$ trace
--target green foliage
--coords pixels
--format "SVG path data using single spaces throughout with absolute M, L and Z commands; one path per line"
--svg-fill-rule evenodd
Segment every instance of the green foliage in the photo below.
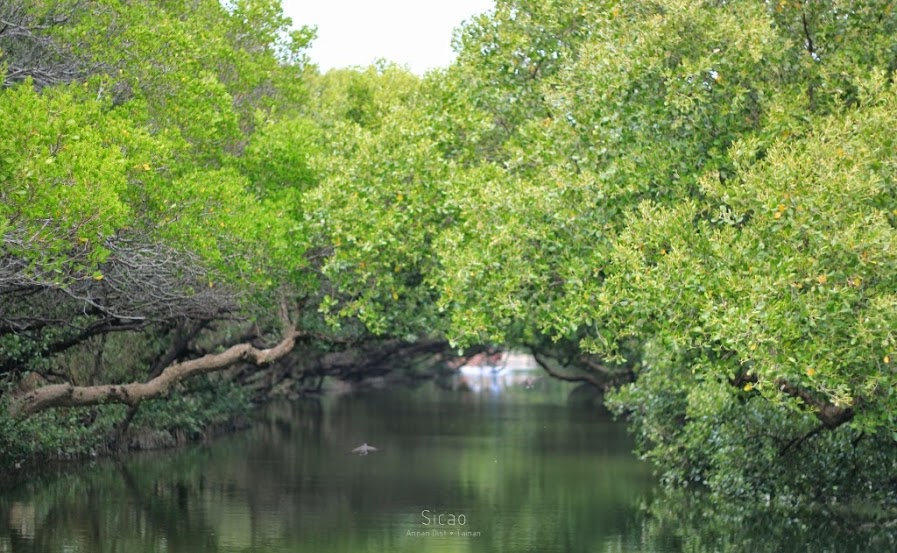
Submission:
M 3 385 L 30 369 L 53 380 L 70 378 L 77 384 L 145 380 L 156 355 L 172 347 L 152 341 L 153 333 L 181 326 L 187 318 L 252 318 L 268 307 L 274 288 L 303 281 L 307 243 L 303 228 L 301 194 L 315 185 L 318 177 L 311 163 L 322 142 L 316 123 L 306 116 L 308 66 L 304 51 L 315 34 L 310 28 L 294 29 L 276 1 L 239 0 L 225 5 L 216 1 L 104 0 L 96 2 L 24 2 L 14 15 L 31 28 L 4 25 L 2 69 L 17 72 L 0 90 L 0 256 L 0 375 Z M 54 452 L 81 454 L 97 445 L 122 413 L 101 408 L 96 423 L 66 430 L 84 412 L 42 415 L 26 421 L 9 421 L 0 434 L 16 459 Z M 222 387 L 219 394 L 206 390 L 206 397 L 173 401 L 173 411 L 158 416 L 160 422 L 195 434 L 200 427 L 245 406 L 245 400 Z M 128 329 L 144 333 L 124 347 L 96 348 L 90 338 Z M 42 50 L 30 47 L 32 43 L 52 45 Z
M 340 69 L 330 70 L 326 74 L 310 76 L 308 85 L 312 99 L 313 108 L 309 115 L 323 126 L 329 128 L 343 124 L 353 124 L 365 128 L 376 128 L 394 108 L 416 100 L 420 85 L 419 79 L 404 69 L 384 62 L 364 69 Z M 339 155 L 343 152 L 335 150 L 334 155 Z
M 147 429 L 166 432 L 174 434 L 181 433 L 190 439 L 197 439 L 209 426 L 225 424 L 237 418 L 249 416 L 251 406 L 248 392 L 243 388 L 228 382 L 213 381 L 207 378 L 200 378 L 191 381 L 185 389 L 173 392 L 163 399 L 144 402 L 131 423 L 139 429 Z
M 523 136 L 517 131 L 527 123 L 551 117 L 552 109 L 545 96 L 544 83 L 579 55 L 579 47 L 592 31 L 592 14 L 603 9 L 605 2 L 574 1 L 564 0 L 541 2 L 526 0 L 498 0 L 493 11 L 474 18 L 456 32 L 454 42 L 459 58 L 448 70 L 445 77 L 452 83 L 441 85 L 452 93 L 451 103 L 445 102 L 439 107 L 451 109 L 459 108 L 449 123 L 452 135 L 463 140 L 461 148 L 473 151 L 472 163 L 507 159 L 508 153 L 502 150 L 508 142 L 515 142 L 522 146 Z
M 103 241 L 125 233 L 141 234 L 170 247 L 198 254 L 210 266 L 210 281 L 265 283 L 268 279 L 257 277 L 271 258 L 283 264 L 288 241 L 296 241 L 296 196 L 284 191 L 314 184 L 315 176 L 308 163 L 316 144 L 314 125 L 296 116 L 306 97 L 301 78 L 305 71 L 302 51 L 314 34 L 307 30 L 292 33 L 276 2 L 237 2 L 225 9 L 217 2 L 121 2 L 112 0 L 82 5 L 68 25 L 50 29 L 61 42 L 75 44 L 102 72 L 82 83 L 35 90 L 27 83 L 0 91 L 0 112 L 9 123 L 0 132 L 0 217 L 20 239 L 4 243 L 8 253 L 41 263 L 35 271 L 61 273 L 81 278 L 101 275 L 99 266 L 108 254 Z
M 326 210 L 313 218 L 333 250 L 324 266 L 336 289 L 324 310 L 360 317 L 378 332 L 401 327 L 405 298 L 437 303 L 431 328 L 444 330 L 461 344 L 491 341 L 530 344 L 543 333 L 612 362 L 642 356 L 637 382 L 616 396 L 621 409 L 632 414 L 646 454 L 657 460 L 671 483 L 702 482 L 724 496 L 750 498 L 762 490 L 796 496 L 882 481 L 891 460 L 886 453 L 894 430 L 894 283 L 893 127 L 893 14 L 886 3 L 700 3 L 667 0 L 655 2 L 557 3 L 500 2 L 494 12 L 477 18 L 458 33 L 459 60 L 448 71 L 429 75 L 416 98 L 377 124 L 348 125 L 324 181 L 310 201 Z M 798 479 L 803 485 L 769 475 L 792 448 L 818 458 L 819 479 Z M 860 436 L 871 464 L 847 471 L 846 452 Z M 786 439 L 755 443 L 740 425 L 769 427 Z M 398 288 L 388 269 L 400 274 L 410 266 L 421 273 Z M 406 200 L 426 198 L 413 219 L 405 218 Z M 830 496 L 849 501 L 857 496 L 833 491 Z M 421 257 L 405 258 L 406 247 Z
M 878 521 L 874 512 L 862 507 L 821 509 L 816 505 L 806 505 L 796 508 L 779 506 L 762 498 L 763 507 L 758 509 L 740 502 L 721 500 L 687 490 L 668 490 L 653 499 L 648 506 L 642 538 L 659 550 L 687 551 L 697 553 L 769 553 L 798 549 L 831 553 L 851 551 L 887 551 L 896 538 L 893 526 L 869 522 Z
M 134 216 L 124 197 L 127 193 L 129 163 L 138 163 L 140 158 L 129 160 L 122 152 L 114 136 L 136 132 L 131 124 L 113 115 L 105 114 L 101 103 L 91 101 L 76 87 L 53 88 L 39 95 L 27 84 L 0 92 L 0 115 L 6 122 L 0 130 L 0 213 L 8 230 L 16 233 L 18 239 L 4 242 L 8 253 L 50 266 L 58 272 L 63 272 L 67 256 L 80 263 L 103 262 L 106 254 L 102 246 L 103 240 L 131 222 Z
M 333 292 L 324 298 L 320 308 L 327 316 L 356 317 L 375 333 L 413 336 L 429 332 L 437 333 L 434 296 L 426 277 L 439 273 L 431 245 L 439 231 L 452 217 L 453 209 L 446 205 L 443 183 L 449 172 L 442 160 L 432 155 L 434 145 L 417 89 L 419 85 L 412 75 L 392 67 L 369 71 L 352 76 L 332 72 L 325 76 L 320 94 L 329 112 L 349 120 L 338 120 L 326 131 L 331 150 L 330 155 L 320 157 L 319 167 L 322 177 L 320 184 L 304 197 L 306 223 L 314 243 L 325 245 L 331 250 L 321 269 Z M 363 96 L 357 95 L 358 90 L 369 91 Z
M 105 451 L 128 407 L 120 405 L 105 405 L 97 407 L 48 411 L 25 419 L 10 418 L 5 401 L 0 406 L 0 467 L 10 467 L 18 463 L 33 462 L 37 460 L 63 460 L 94 456 Z M 130 425 L 130 433 L 137 434 L 144 432 L 163 432 L 170 435 L 181 435 L 189 439 L 197 439 L 209 428 L 216 425 L 224 425 L 249 415 L 251 406 L 246 390 L 232 384 L 200 379 L 181 390 L 173 391 L 167 398 L 143 403 Z
M 244 150 L 242 156 L 234 162 L 239 165 L 241 172 L 253 186 L 259 198 L 289 198 L 289 202 L 298 204 L 300 200 L 298 194 L 317 183 L 318 176 L 311 164 L 311 157 L 316 154 L 320 140 L 320 133 L 315 124 L 307 119 L 296 117 L 273 119 L 269 118 L 256 128 Z
M 48 411 L 27 419 L 15 419 L 9 416 L 5 400 L 0 405 L 0 466 L 7 469 L 18 463 L 38 461 L 70 459 L 85 457 L 103 450 L 109 435 L 121 419 L 126 409 L 122 406 L 104 406 L 90 410 L 85 409 L 57 411 Z
M 582 348 L 613 360 L 626 354 L 621 345 L 636 339 L 674 352 L 643 363 L 637 381 L 616 397 L 620 410 L 630 413 L 646 454 L 656 460 L 671 483 L 701 482 L 727 497 L 755 498 L 761 492 L 858 500 L 845 490 L 866 489 L 886 480 L 894 422 L 892 354 L 894 249 L 892 120 L 894 95 L 881 43 L 893 22 L 891 12 L 859 8 L 843 19 L 833 15 L 840 7 L 818 4 L 808 9 L 733 1 L 723 7 L 685 2 L 621 3 L 600 14 L 578 52 L 543 88 L 550 117 L 523 125 L 505 147 L 511 160 L 485 185 L 460 191 L 485 221 L 468 220 L 450 233 L 442 253 L 447 279 L 444 295 L 474 290 L 452 320 L 462 336 L 501 338 L 510 321 L 524 319 L 559 338 L 585 333 Z M 834 431 L 814 432 L 815 411 L 828 408 L 853 410 L 849 425 Z M 802 467 L 793 457 L 778 458 L 792 438 L 801 458 L 813 458 L 816 478 L 799 477 L 781 466 Z M 861 435 L 869 465 L 857 467 L 846 462 Z
M 58 287 L 101 278 L 110 238 L 133 235 L 202 260 L 204 288 L 225 285 L 269 309 L 272 289 L 289 282 L 304 308 L 303 324 L 357 325 L 386 336 L 445 335 L 459 343 L 547 344 L 637 370 L 637 380 L 614 396 L 620 412 L 630 413 L 642 448 L 675 486 L 699 483 L 728 498 L 777 497 L 784 506 L 802 498 L 856 500 L 855 491 L 887 481 L 895 423 L 895 223 L 895 89 L 897 15 L 888 2 L 753 2 L 503 0 L 456 32 L 457 63 L 419 79 L 391 65 L 314 74 L 302 52 L 314 31 L 291 32 L 275 1 L 104 1 L 87 4 L 69 23 L 50 30 L 54 40 L 77 48 L 95 71 L 87 80 L 35 90 L 28 82 L 0 90 L 0 195 L 3 252 Z M 181 403 L 181 427 L 193 433 L 200 413 Z M 4 339 L 18 358 L 41 348 Z M 812 457 L 813 479 L 789 469 Z

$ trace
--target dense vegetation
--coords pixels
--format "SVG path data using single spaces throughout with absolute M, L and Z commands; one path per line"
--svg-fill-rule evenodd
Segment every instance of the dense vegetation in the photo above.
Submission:
M 495 10 L 469 21 L 456 33 L 457 62 L 421 79 L 389 65 L 319 74 L 302 53 L 314 32 L 291 31 L 275 0 L 46 1 L 2 3 L 0 126 L 0 369 L 12 414 L 59 406 L 115 402 L 133 405 L 44 412 L 34 417 L 3 419 L 4 452 L 32 453 L 34 434 L 61 418 L 88 420 L 100 435 L 134 417 L 137 401 L 113 387 L 80 404 L 70 385 L 97 391 L 99 384 L 151 380 L 174 368 L 212 363 L 197 372 L 227 371 L 172 383 L 171 401 L 201 401 L 203 388 L 227 389 L 241 405 L 260 372 L 243 365 L 270 362 L 292 348 L 303 358 L 373 338 L 391 344 L 527 347 L 553 374 L 606 387 L 615 410 L 628 415 L 644 455 L 656 461 L 669 485 L 706 487 L 720 497 L 779 506 L 857 503 L 897 508 L 896 352 L 897 272 L 895 170 L 897 16 L 888 0 L 844 2 L 498 0 Z M 276 364 L 262 373 L 269 391 L 291 371 Z M 43 404 L 31 397 L 53 381 L 59 393 Z

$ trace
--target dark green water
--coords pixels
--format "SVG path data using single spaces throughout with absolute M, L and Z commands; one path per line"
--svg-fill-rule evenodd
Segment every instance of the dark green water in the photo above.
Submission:
M 139 551 L 204 552 L 284 551 L 345 552 L 640 551 L 637 509 L 654 484 L 648 468 L 633 457 L 624 428 L 593 409 L 567 407 L 565 390 L 552 386 L 498 395 L 438 391 L 428 385 L 420 390 L 377 392 L 272 408 L 262 422 L 250 430 L 205 445 L 177 451 L 135 456 L 123 462 L 100 462 L 66 474 L 48 476 L 0 495 L 0 551 L 135 552 Z M 364 441 L 382 449 L 365 457 L 346 454 Z
M 380 392 L 273 406 L 253 429 L 202 446 L 104 461 L 36 478 L 0 494 L 0 552 L 196 552 L 607 552 L 893 551 L 891 535 L 858 537 L 816 517 L 803 519 L 707 508 L 700 495 L 666 496 L 659 491 L 648 467 L 634 458 L 624 427 L 596 409 L 568 406 L 566 386 L 544 381 L 531 390 L 516 386 L 479 393 L 440 391 L 429 384 L 421 389 Z M 381 448 L 379 452 L 363 457 L 346 453 L 364 441 Z

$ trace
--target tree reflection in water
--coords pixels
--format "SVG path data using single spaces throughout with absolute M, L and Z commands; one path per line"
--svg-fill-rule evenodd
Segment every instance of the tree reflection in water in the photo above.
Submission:
M 483 394 L 421 389 L 407 393 L 392 391 L 273 406 L 252 430 L 209 444 L 178 451 L 134 456 L 123 462 L 103 461 L 59 474 L 47 474 L 0 495 L 0 551 L 180 552 L 257 551 L 640 551 L 876 551 L 893 542 L 893 530 L 850 526 L 848 517 L 816 512 L 802 516 L 750 511 L 713 505 L 699 495 L 659 493 L 647 466 L 633 458 L 623 426 L 593 409 L 565 405 L 569 387 L 538 385 L 535 390 L 520 385 L 505 390 L 500 401 Z M 424 510 L 465 515 L 465 530 L 482 533 L 477 537 L 414 537 L 407 534 L 426 530 L 419 513 Z M 359 457 L 345 453 L 365 439 L 383 448 L 378 455 Z

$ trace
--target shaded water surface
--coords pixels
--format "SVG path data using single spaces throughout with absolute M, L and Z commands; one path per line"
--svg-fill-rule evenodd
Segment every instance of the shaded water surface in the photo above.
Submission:
M 565 391 L 550 385 L 503 395 L 440 391 L 427 385 L 421 389 L 381 392 L 274 406 L 254 428 L 209 444 L 178 451 L 135 456 L 122 462 L 104 461 L 61 475 L 49 475 L 0 495 L 0 551 L 135 552 L 139 551 L 206 552 L 281 551 L 434 551 L 638 551 L 637 509 L 653 483 L 648 469 L 630 454 L 631 445 L 622 426 L 593 409 L 567 406 Z M 379 447 L 379 451 L 364 457 L 346 453 L 364 441 Z
M 528 386 L 468 382 L 464 387 L 481 392 L 441 391 L 429 384 L 417 390 L 395 390 L 273 406 L 252 429 L 208 444 L 175 451 L 132 456 L 123 461 L 105 461 L 37 478 L 0 494 L 0 552 L 316 552 L 654 552 L 893 551 L 894 528 L 868 536 L 841 529 L 837 519 L 783 516 L 709 507 L 699 495 L 668 496 L 659 492 L 647 466 L 634 458 L 624 427 L 595 408 L 569 405 L 565 386 L 543 381 Z M 347 453 L 364 441 L 380 450 L 364 457 Z

